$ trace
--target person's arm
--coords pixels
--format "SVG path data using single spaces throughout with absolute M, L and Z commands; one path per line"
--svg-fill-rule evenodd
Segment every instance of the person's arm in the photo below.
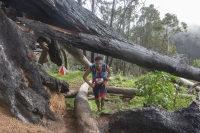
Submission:
M 87 78 L 87 77 L 91 72 L 90 68 L 88 68 L 84 74 L 83 77 L 84 81 L 91 87 L 93 88 L 94 86 L 94 84 L 89 82 Z
M 112 71 L 108 65 L 106 70 L 108 73 L 106 79 L 103 83 L 103 84 L 105 87 L 106 89 L 108 86 L 108 80 L 110 77 L 112 73 Z

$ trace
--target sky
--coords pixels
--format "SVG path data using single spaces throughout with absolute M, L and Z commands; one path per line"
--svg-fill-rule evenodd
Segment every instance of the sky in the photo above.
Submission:
M 185 22 L 189 25 L 199 25 L 200 27 L 200 0 L 146 0 L 146 6 L 149 6 L 150 4 L 154 4 L 154 6 L 160 13 L 160 17 L 163 18 L 166 13 L 176 14 L 180 22 Z

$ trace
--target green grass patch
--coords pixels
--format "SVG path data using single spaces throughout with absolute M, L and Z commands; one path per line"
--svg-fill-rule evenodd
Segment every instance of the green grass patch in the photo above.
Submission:
M 74 106 L 74 102 L 75 98 L 67 98 L 65 99 L 68 106 L 67 105 L 67 110 L 73 110 Z
M 120 74 L 118 75 L 112 75 L 111 81 L 110 79 L 109 82 L 109 86 L 116 86 L 126 88 L 135 88 L 136 84 L 136 81 L 142 77 L 143 77 L 147 78 L 141 82 L 141 85 L 147 85 L 142 87 L 144 88 L 144 87 L 148 87 L 154 83 L 157 88 L 154 88 L 153 91 L 154 92 L 158 91 L 154 97 L 155 99 L 156 97 L 155 101 L 160 99 L 160 101 L 162 101 L 157 103 L 162 103 L 163 101 L 161 100 L 165 100 L 167 99 L 162 97 L 166 95 L 169 93 L 167 93 L 169 89 L 173 89 L 173 84 L 171 83 L 169 87 L 168 82 L 171 82 L 171 80 L 166 80 L 160 81 L 161 78 L 169 78 L 165 74 L 161 73 L 159 78 L 158 78 L 159 74 L 157 75 L 154 74 L 154 76 L 152 79 L 152 75 L 144 75 L 139 78 L 131 77 L 125 77 Z M 107 98 L 112 99 L 104 104 L 106 105 L 106 109 L 101 111 L 97 111 L 97 107 L 94 100 L 89 100 L 89 104 L 91 109 L 94 113 L 96 115 L 100 115 L 102 112 L 107 113 L 112 113 L 114 109 L 115 110 L 120 110 L 126 108 L 140 108 L 144 107 L 144 105 L 146 98 L 142 95 L 138 95 L 133 98 L 128 104 L 128 102 L 124 102 L 117 96 L 114 97 L 109 94 L 107 94 Z M 192 97 L 190 96 L 192 95 L 187 95 L 187 87 L 183 86 L 182 85 L 179 89 L 177 98 L 176 99 L 176 103 L 174 108 L 174 97 L 171 97 L 171 99 L 166 107 L 166 109 L 172 111 L 186 107 L 187 107 L 195 100 L 196 96 Z M 61 80 L 63 80 L 70 84 L 70 88 L 74 88 L 73 87 L 79 88 L 84 82 L 83 78 L 82 77 L 84 73 L 83 71 L 69 71 L 66 75 L 62 75 L 58 73 L 48 72 L 51 76 L 55 77 Z M 74 107 L 74 98 L 67 98 L 66 101 L 69 106 L 68 109 L 73 109 Z M 88 80 L 92 79 L 91 74 L 88 76 Z M 160 88 L 164 89 L 163 91 L 159 91 Z M 166 85 L 164 84 L 168 85 L 168 88 L 163 86 Z M 153 80 L 157 78 L 160 79 L 157 81 L 158 80 Z M 157 102 L 154 102 L 149 105 L 151 105 Z M 146 91 L 150 90 L 147 88 Z M 169 95 L 172 96 L 171 92 Z M 155 106 L 160 106 L 159 104 Z M 173 91 L 173 95 L 175 94 Z
M 145 103 L 145 98 L 140 96 L 135 96 L 130 102 L 129 107 L 132 108 L 142 108 L 143 106 L 144 101 Z
M 59 74 L 61 73 L 57 73 L 49 72 L 48 70 L 48 74 L 61 80 L 63 80 L 67 82 L 69 84 L 70 88 L 80 88 L 80 87 L 84 82 L 83 78 L 82 77 L 84 73 L 84 71 L 80 71 L 76 70 L 78 71 L 70 71 L 65 75 Z M 91 78 L 91 74 L 88 76 L 88 80 L 92 79 Z

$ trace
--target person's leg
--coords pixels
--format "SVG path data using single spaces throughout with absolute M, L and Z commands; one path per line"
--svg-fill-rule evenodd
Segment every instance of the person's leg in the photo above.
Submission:
M 106 98 L 107 88 L 106 90 L 105 86 L 101 86 L 100 90 L 101 102 L 101 109 L 104 109 L 104 102 Z
M 95 97 L 95 102 L 97 106 L 99 112 L 100 110 L 100 96 L 99 87 L 97 86 L 96 85 L 93 89 L 93 93 Z

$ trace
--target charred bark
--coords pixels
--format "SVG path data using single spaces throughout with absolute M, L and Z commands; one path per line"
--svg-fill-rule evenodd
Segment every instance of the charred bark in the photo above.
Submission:
M 57 40 L 51 38 L 51 40 L 50 38 L 48 42 L 47 40 L 49 50 L 48 51 L 51 61 L 55 63 L 56 64 L 58 65 L 56 66 L 61 66 L 62 64 L 62 56 L 60 47 L 57 41 Z
M 142 66 L 158 70 L 161 70 L 173 74 L 177 76 L 195 80 L 200 81 L 200 69 L 190 66 L 185 62 L 185 57 L 181 56 L 173 58 L 168 57 L 149 50 L 145 48 L 130 42 L 124 38 L 118 33 L 113 29 L 107 25 L 93 14 L 79 5 L 78 3 L 72 0 L 60 1 L 54 0 L 54 2 L 42 0 L 34 1 L 36 0 L 28 0 L 30 1 L 22 0 L 15 1 L 9 0 L 0 0 L 25 13 L 31 18 L 34 18 L 34 20 L 38 20 L 45 23 L 61 27 L 74 32 L 83 32 L 79 34 L 75 34 L 67 35 L 63 33 L 53 31 L 47 27 L 39 27 L 43 24 L 35 24 L 27 23 L 28 27 L 34 30 L 37 35 L 46 35 L 54 39 L 61 40 L 59 41 L 69 43 L 76 47 L 99 53 L 100 53 L 114 57 Z
M 30 21 L 23 19 L 18 18 L 22 24 L 26 24 L 26 26 L 34 30 L 34 33 L 39 36 L 45 34 L 45 36 L 48 36 L 52 38 L 55 38 L 63 42 L 65 42 L 82 49 L 87 49 L 87 50 L 108 55 L 113 55 L 111 56 L 117 58 L 136 64 L 153 69 L 160 70 L 173 74 L 180 77 L 186 77 L 184 78 L 200 81 L 200 69 L 192 66 L 189 66 L 185 61 L 186 56 L 182 55 L 175 57 L 170 57 L 156 53 L 138 45 L 128 42 L 120 41 L 118 40 L 105 37 L 100 37 L 92 35 L 82 33 L 76 34 L 67 33 L 59 29 L 44 24 Z
M 199 107 L 199 101 L 195 101 L 187 108 L 183 108 L 183 109 L 172 112 L 170 112 L 164 109 L 157 107 L 151 107 L 140 109 L 130 109 L 121 111 L 114 114 L 110 116 L 109 126 L 110 128 L 109 132 L 120 133 L 124 132 L 131 133 L 184 133 L 199 133 L 200 131 L 200 119 L 199 112 L 200 114 Z
M 44 86 L 48 86 L 50 90 L 59 92 L 61 90 L 69 91 L 68 88 L 68 84 L 55 79 L 44 72 L 39 66 L 36 61 L 35 56 L 32 50 L 36 49 L 35 48 L 35 39 L 29 32 L 23 31 L 11 20 L 6 17 L 4 13 L 0 9 L 0 71 L 0 103 L 10 110 L 13 116 L 18 119 L 24 122 L 29 122 L 41 125 L 45 125 L 42 120 L 43 117 L 52 119 L 53 120 L 57 120 L 56 115 L 49 109 L 48 104 L 48 99 L 50 98 L 50 94 L 45 90 Z M 54 88 L 58 83 L 59 87 Z
M 14 8 L 21 11 L 25 13 L 30 17 L 28 18 L 48 24 L 63 28 L 73 31 L 77 32 L 81 32 L 89 34 L 91 34 L 99 36 L 106 36 L 110 38 L 117 38 L 120 40 L 125 40 L 123 37 L 111 28 L 92 13 L 88 10 L 78 4 L 76 1 L 72 0 L 61 1 L 57 0 L 52 1 L 40 0 L 34 1 L 36 0 L 28 0 L 30 1 L 22 0 L 15 1 L 11 0 L 0 0 Z

